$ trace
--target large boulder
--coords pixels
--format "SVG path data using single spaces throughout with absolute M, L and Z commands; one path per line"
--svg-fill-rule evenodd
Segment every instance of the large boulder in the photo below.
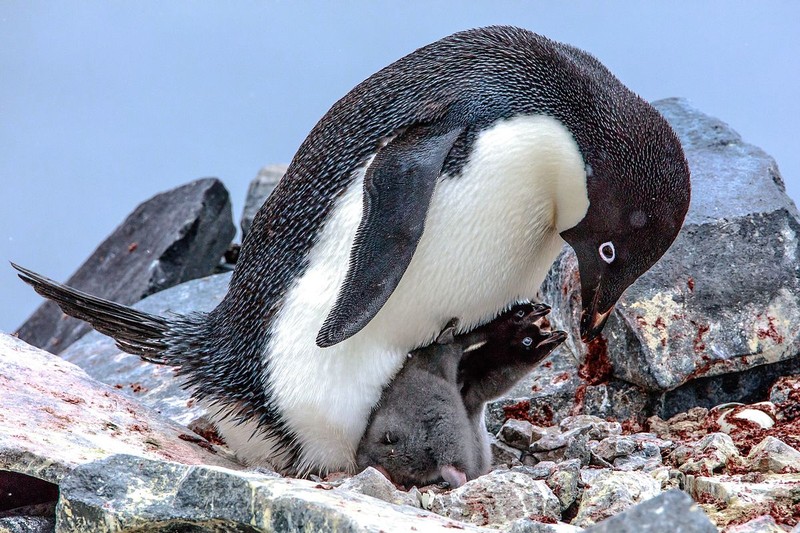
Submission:
M 182 282 L 211 274 L 219 263 L 235 234 L 228 191 L 217 178 L 206 178 L 195 181 L 155 196 L 137 207 L 126 219 L 95 251 L 68 280 L 66 284 L 82 291 L 126 305 L 136 302 L 144 297 Z M 85 322 L 65 316 L 54 302 L 46 302 L 39 307 L 17 332 L 20 338 L 33 345 L 58 354 L 91 329 Z
M 572 333 L 566 342 L 511 394 L 516 402 L 529 401 L 531 408 L 525 416 L 535 417 L 534 409 L 544 409 L 550 419 L 577 412 L 624 418 L 640 418 L 653 413 L 667 416 L 695 405 L 711 406 L 727 401 L 756 401 L 778 375 L 796 370 L 800 348 L 800 214 L 786 193 L 775 161 L 761 149 L 746 143 L 726 124 L 695 109 L 682 99 L 669 99 L 653 103 L 680 136 L 692 174 L 692 201 L 684 226 L 674 244 L 658 263 L 627 290 L 609 319 L 602 338 L 588 345 L 581 343 L 577 328 L 580 314 L 580 288 L 576 256 L 566 246 L 542 286 L 540 298 L 554 307 L 551 316 L 554 326 Z M 495 405 L 491 423 L 501 424 L 500 409 L 515 405 L 507 401 Z

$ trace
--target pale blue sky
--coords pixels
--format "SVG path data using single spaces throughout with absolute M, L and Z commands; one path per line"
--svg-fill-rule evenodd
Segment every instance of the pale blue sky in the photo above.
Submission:
M 5 0 L 0 8 L 0 261 L 12 260 L 56 279 L 66 279 L 136 205 L 159 192 L 200 177 L 219 176 L 232 193 L 237 224 L 247 185 L 262 165 L 288 161 L 308 131 L 334 101 L 369 74 L 422 45 L 459 30 L 491 24 L 515 24 L 586 49 L 610 67 L 628 86 L 649 100 L 682 95 L 706 112 L 721 118 L 777 159 L 791 196 L 800 201 L 800 58 L 800 2 L 499 2 L 407 1 L 389 4 L 376 2 L 212 2 L 208 1 L 56 2 Z M 0 267 L 0 331 L 13 331 L 41 301 L 5 264 Z

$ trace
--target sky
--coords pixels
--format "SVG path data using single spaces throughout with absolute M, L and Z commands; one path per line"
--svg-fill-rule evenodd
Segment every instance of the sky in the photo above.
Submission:
M 493 24 L 514 24 L 590 51 L 627 85 L 648 100 L 677 96 L 688 98 L 696 107 L 731 124 L 747 140 L 776 158 L 791 197 L 800 204 L 800 30 L 800 1 L 527 2 L 477 1 L 330 2 L 248 1 L 233 2 L 140 0 L 135 2 L 5 0 L 0 7 L 0 331 L 13 332 L 42 300 L 15 276 L 7 261 L 13 261 L 53 278 L 65 281 L 137 205 L 158 193 L 200 177 L 218 176 L 230 189 L 237 226 L 248 183 L 263 165 L 288 162 L 310 129 L 334 102 L 364 78 L 412 50 L 459 30 Z

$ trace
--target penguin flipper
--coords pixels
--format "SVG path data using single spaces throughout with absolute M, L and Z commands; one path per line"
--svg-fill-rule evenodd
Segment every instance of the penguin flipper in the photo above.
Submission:
M 348 271 L 335 303 L 318 334 L 316 344 L 321 347 L 332 346 L 350 337 L 365 327 L 384 305 L 398 284 L 410 262 L 424 229 L 426 215 L 435 186 L 447 156 L 463 129 L 459 127 L 443 130 L 440 124 L 410 126 L 380 150 L 366 171 L 364 182 L 364 210 L 351 252 Z

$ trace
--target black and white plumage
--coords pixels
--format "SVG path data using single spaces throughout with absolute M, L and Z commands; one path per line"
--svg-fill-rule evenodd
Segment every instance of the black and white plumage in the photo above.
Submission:
M 371 409 L 410 351 L 433 340 L 449 318 L 459 316 L 464 331 L 485 323 L 513 303 L 533 296 L 565 240 L 575 249 L 579 260 L 584 312 L 580 328 L 585 341 L 597 336 L 620 293 L 666 251 L 682 224 L 690 200 L 689 172 L 680 144 L 667 122 L 649 105 L 627 89 L 593 57 L 577 49 L 514 27 L 491 27 L 459 32 L 415 51 L 368 78 L 335 104 L 304 140 L 279 185 L 255 217 L 224 300 L 212 312 L 162 319 L 78 294 L 25 270 L 21 277 L 64 309 L 117 339 L 123 350 L 173 364 L 196 398 L 209 405 L 228 444 L 249 463 L 267 462 L 287 472 L 349 469 Z

